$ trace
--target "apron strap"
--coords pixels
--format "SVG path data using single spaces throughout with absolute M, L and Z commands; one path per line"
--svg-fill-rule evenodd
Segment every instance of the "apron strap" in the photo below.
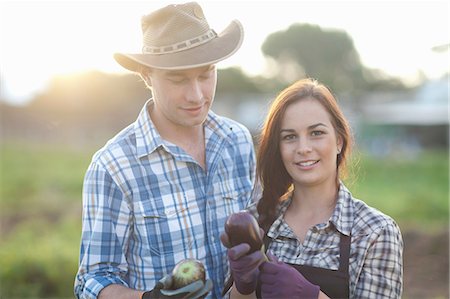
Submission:
M 341 233 L 340 236 L 340 257 L 339 268 L 339 272 L 349 273 L 349 259 L 350 251 L 351 239 L 351 235 L 349 236 L 345 235 Z
M 345 234 L 340 233 L 340 251 L 339 272 L 349 273 L 349 259 L 351 243 L 351 236 L 343 235 Z M 270 243 L 271 239 L 265 233 L 263 240 L 265 252 L 267 253 L 268 247 Z

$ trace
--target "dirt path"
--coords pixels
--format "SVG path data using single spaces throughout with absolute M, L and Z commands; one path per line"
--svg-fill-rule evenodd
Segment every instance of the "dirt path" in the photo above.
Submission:
M 408 299 L 449 298 L 449 231 L 447 230 L 440 233 L 429 235 L 413 231 L 408 231 L 403 233 L 404 243 L 404 287 L 403 298 Z

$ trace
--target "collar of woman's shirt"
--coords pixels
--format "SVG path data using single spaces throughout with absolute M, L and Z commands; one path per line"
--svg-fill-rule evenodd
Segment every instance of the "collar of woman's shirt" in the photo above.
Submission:
M 342 182 L 341 182 L 339 186 L 338 199 L 332 216 L 326 222 L 315 225 L 313 229 L 318 231 L 322 231 L 326 232 L 332 230 L 336 230 L 347 236 L 351 234 L 354 216 L 354 211 L 352 203 L 352 196 L 351 194 Z M 270 228 L 267 234 L 270 238 L 275 239 L 279 237 L 294 238 L 295 237 L 284 220 L 284 215 L 292 200 L 292 193 L 286 197 L 287 199 L 281 202 L 278 208 L 278 216 Z

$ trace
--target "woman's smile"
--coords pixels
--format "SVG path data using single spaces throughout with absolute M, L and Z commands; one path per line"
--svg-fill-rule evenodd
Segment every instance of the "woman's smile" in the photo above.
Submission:
M 303 170 L 308 170 L 314 168 L 320 160 L 304 160 L 306 161 L 302 161 L 294 163 L 295 164 L 300 168 Z

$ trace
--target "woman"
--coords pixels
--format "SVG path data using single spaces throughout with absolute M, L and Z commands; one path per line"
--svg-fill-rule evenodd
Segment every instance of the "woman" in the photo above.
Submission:
M 257 171 L 263 187 L 262 196 L 257 204 L 258 221 L 265 233 L 264 239 L 271 261 L 265 262 L 264 257 L 259 251 L 248 255 L 249 245 L 240 244 L 228 250 L 230 269 L 235 281 L 232 297 L 247 295 L 265 298 L 400 298 L 402 290 L 402 259 L 403 243 L 400 230 L 394 220 L 352 196 L 341 180 L 350 151 L 351 139 L 350 128 L 333 95 L 325 86 L 312 79 L 303 79 L 282 91 L 272 104 L 262 131 L 257 159 Z M 221 240 L 227 245 L 227 236 L 223 235 Z

